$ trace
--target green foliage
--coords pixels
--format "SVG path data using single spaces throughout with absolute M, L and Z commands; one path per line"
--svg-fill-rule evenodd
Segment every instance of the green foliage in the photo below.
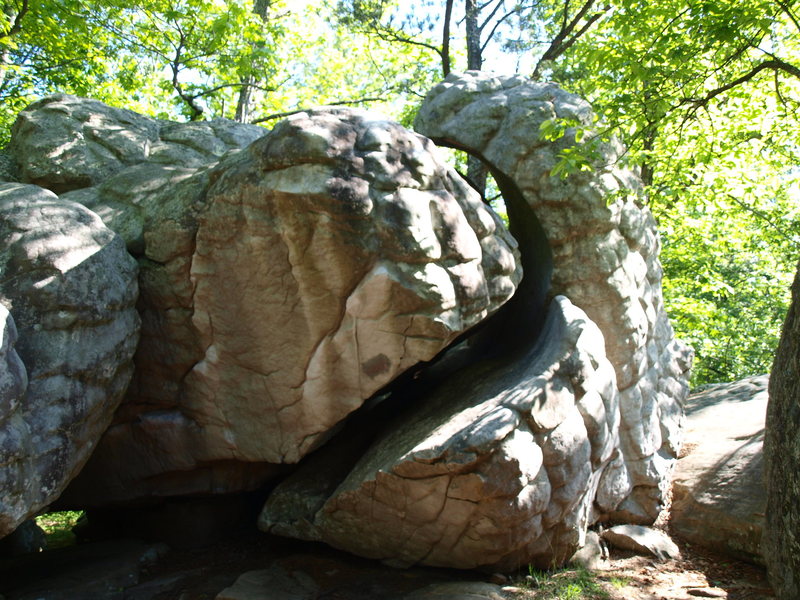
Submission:
M 642 171 L 651 205 L 662 229 L 665 303 L 679 336 L 693 345 L 697 353 L 693 384 L 729 380 L 768 371 L 788 302 L 788 285 L 800 251 L 800 235 L 797 132 L 800 101 L 800 25 L 790 3 L 761 0 L 745 3 L 723 0 L 689 3 L 678 0 L 620 0 L 589 33 L 579 39 L 549 73 L 566 87 L 588 98 L 600 113 L 606 132 L 618 135 L 629 149 L 623 160 Z
M 678 331 L 697 351 L 694 383 L 727 380 L 766 371 L 787 304 L 787 285 L 799 253 L 800 151 L 800 21 L 795 1 L 773 0 L 629 0 L 519 3 L 507 0 L 478 3 L 477 25 L 483 59 L 492 64 L 513 65 L 536 78 L 550 78 L 591 101 L 602 118 L 592 126 L 563 120 L 545 121 L 538 136 L 562 146 L 553 174 L 561 178 L 592 168 L 597 144 L 615 134 L 630 148 L 621 160 L 643 174 L 650 206 L 662 226 L 665 303 Z M 0 0 L 0 146 L 6 141 L 15 115 L 35 98 L 57 91 L 92 97 L 161 118 L 192 119 L 223 117 L 271 121 L 288 112 L 323 104 L 371 106 L 410 125 L 423 94 L 439 78 L 447 55 L 456 69 L 466 67 L 465 2 L 453 2 L 450 36 L 443 36 L 443 0 L 145 0 L 133 4 L 119 0 Z
M 575 569 L 568 568 L 551 571 L 541 571 L 530 567 L 528 576 L 523 586 L 524 592 L 522 597 L 540 600 L 608 600 L 612 597 L 602 586 L 600 580 L 596 574 L 584 568 L 580 567 Z
M 83 511 L 64 511 L 60 512 L 46 513 L 35 518 L 37 525 L 46 533 L 47 549 L 54 549 L 69 546 L 75 544 L 75 537 L 71 529 L 76 525 L 79 518 L 83 515 Z

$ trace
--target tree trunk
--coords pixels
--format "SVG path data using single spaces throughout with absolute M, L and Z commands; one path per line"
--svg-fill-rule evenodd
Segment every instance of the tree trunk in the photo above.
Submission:
M 771 584 L 780 600 L 797 600 L 800 596 L 800 263 L 798 269 L 792 289 L 792 299 L 771 373 L 764 445 L 766 472 L 767 502 L 762 548 L 767 565 Z
M 450 53 L 450 30 L 453 6 L 454 0 L 446 0 L 445 13 L 442 37 L 442 65 L 443 77 L 447 77 L 451 70 Z
M 480 28 L 478 24 L 478 19 L 480 10 L 475 0 L 465 0 L 465 13 L 466 35 L 467 48 L 468 70 L 480 70 L 482 66 L 482 54 L 480 38 Z
M 245 123 L 249 122 L 251 117 L 250 113 L 251 109 L 254 86 L 258 83 L 258 79 L 254 73 L 249 74 L 241 81 L 242 85 L 239 92 L 235 116 L 237 122 Z M 253 11 L 260 19 L 266 25 L 272 0 L 254 0 Z
M 467 48 L 468 70 L 482 70 L 482 52 L 478 19 L 480 10 L 475 0 L 465 0 L 465 19 Z M 486 181 L 489 170 L 479 158 L 469 155 L 467 165 L 467 179 L 470 183 L 481 195 L 485 197 Z

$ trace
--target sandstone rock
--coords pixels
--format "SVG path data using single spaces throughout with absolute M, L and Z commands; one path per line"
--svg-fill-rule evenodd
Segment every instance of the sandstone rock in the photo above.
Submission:
M 786 600 L 800 597 L 800 471 L 797 466 L 800 462 L 800 348 L 800 262 L 792 288 L 792 301 L 783 328 L 770 379 L 764 448 L 767 495 L 766 517 L 762 547 L 771 583 L 779 599 Z
M 65 503 L 110 502 L 146 496 L 233 491 L 255 487 L 275 472 L 269 465 L 295 462 L 326 441 L 340 422 L 372 395 L 410 367 L 433 358 L 455 338 L 498 309 L 513 294 L 521 275 L 515 241 L 477 195 L 435 155 L 431 142 L 383 119 L 355 111 L 339 110 L 295 115 L 242 151 L 207 169 L 141 164 L 120 171 L 100 186 L 64 195 L 90 206 L 121 234 L 140 262 L 142 337 L 136 357 L 136 376 L 126 399 L 94 459 L 64 497 Z
M 13 531 L 17 525 L 54 500 L 85 463 L 112 417 L 131 378 L 133 353 L 138 339 L 139 319 L 134 308 L 137 293 L 136 264 L 126 251 L 122 239 L 106 228 L 97 216 L 76 203 L 59 200 L 53 193 L 32 185 L 0 183 L 0 305 L 0 322 L 4 322 L 0 364 L 0 450 L 0 536 Z M 14 322 L 20 335 L 16 340 Z
M 509 597 L 500 585 L 484 582 L 449 582 L 432 584 L 403 596 L 403 600 L 504 600 Z
M 583 547 L 577 550 L 570 559 L 570 564 L 576 565 L 584 568 L 588 570 L 596 570 L 600 565 L 602 560 L 607 558 L 608 553 L 599 535 L 593 531 L 587 531 Z
M 768 376 L 759 376 L 728 384 L 715 384 L 689 396 L 686 404 L 687 420 L 684 455 L 678 462 L 673 479 L 673 499 L 670 522 L 675 533 L 688 541 L 752 562 L 763 564 L 760 547 L 766 504 L 762 451 L 767 402 Z
M 530 335 L 528 348 L 510 359 L 471 368 L 420 402 L 405 418 L 377 440 L 335 490 L 314 483 L 330 496 L 308 504 L 309 513 L 301 518 L 295 498 L 302 481 L 313 482 L 324 473 L 314 466 L 301 470 L 274 491 L 263 510 L 258 526 L 266 531 L 319 540 L 354 553 L 403 565 L 418 564 L 508 571 L 530 563 L 546 567 L 566 561 L 582 543 L 600 478 L 618 452 L 619 409 L 613 369 L 605 357 L 602 334 L 583 312 L 562 297 L 555 300 L 538 343 Z M 629 492 L 621 489 L 616 503 Z
M 319 588 L 312 578 L 305 573 L 300 571 L 290 573 L 278 565 L 274 565 L 267 569 L 247 572 L 241 575 L 233 585 L 222 591 L 216 596 L 215 600 L 258 600 L 266 598 L 273 600 L 313 600 L 319 597 Z
M 608 357 L 614 367 L 621 396 L 622 425 L 620 430 L 625 461 L 635 489 L 622 505 L 606 507 L 611 518 L 652 522 L 662 506 L 669 473 L 681 443 L 682 402 L 688 390 L 686 378 L 692 352 L 676 341 L 663 306 L 658 255 L 659 242 L 652 214 L 636 202 L 640 183 L 634 173 L 617 167 L 622 148 L 614 142 L 602 143 L 591 135 L 594 118 L 589 104 L 549 83 L 535 83 L 520 77 L 502 77 L 480 72 L 450 75 L 430 92 L 419 111 L 415 128 L 438 143 L 463 149 L 486 161 L 505 197 L 513 231 L 515 222 L 532 209 L 550 244 L 553 262 L 552 293 L 565 295 L 597 324 L 605 337 Z M 539 130 L 544 122 L 562 119 L 588 130 L 582 145 L 599 157 L 591 163 L 592 170 L 573 173 L 564 178 L 550 175 L 561 151 L 575 144 L 575 127 L 571 125 L 562 139 L 550 143 L 539 139 Z
M 57 93 L 36 102 L 20 113 L 13 127 L 10 150 L 20 167 L 20 181 L 34 183 L 57 192 L 96 185 L 126 167 L 145 162 L 194 167 L 204 167 L 223 156 L 230 149 L 243 147 L 266 133 L 264 128 L 222 120 L 186 123 L 174 123 L 152 119 L 128 110 L 114 108 L 97 101 Z
M 677 546 L 664 532 L 638 525 L 618 525 L 602 532 L 602 538 L 610 544 L 618 548 L 632 551 L 643 554 L 650 554 L 661 560 L 680 558 L 680 551 Z

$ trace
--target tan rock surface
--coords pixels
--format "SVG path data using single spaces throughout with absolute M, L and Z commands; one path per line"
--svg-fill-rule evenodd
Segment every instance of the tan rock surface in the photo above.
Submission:
M 228 491 L 253 487 L 270 475 L 270 464 L 293 463 L 324 442 L 338 423 L 389 382 L 418 362 L 430 360 L 456 337 L 498 309 L 512 295 L 521 276 L 515 242 L 496 215 L 437 156 L 431 142 L 381 118 L 345 110 L 296 115 L 247 148 L 206 170 L 137 165 L 119 172 L 105 184 L 66 195 L 79 198 L 127 235 L 129 248 L 140 247 L 142 336 L 136 358 L 136 378 L 98 454 L 67 496 L 70 503 L 186 493 Z

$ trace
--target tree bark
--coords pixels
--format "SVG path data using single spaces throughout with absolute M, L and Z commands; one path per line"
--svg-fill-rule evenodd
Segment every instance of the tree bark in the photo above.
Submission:
M 443 77 L 447 77 L 451 70 L 450 51 L 450 30 L 453 6 L 454 0 L 446 0 L 445 13 L 442 37 L 442 53 L 441 51 Z
M 795 600 L 800 598 L 800 263 L 792 289 L 793 299 L 783 326 L 782 337 L 776 353 L 770 380 L 764 449 L 767 502 L 762 547 L 771 583 L 780 600 Z
M 478 23 L 478 19 L 480 10 L 475 0 L 465 0 L 465 18 L 468 70 L 480 70 L 482 67 L 482 54 L 480 36 L 480 27 Z
M 475 0 L 465 0 L 465 18 L 468 70 L 482 70 L 482 52 L 480 36 L 481 32 L 478 20 L 480 10 Z M 485 197 L 486 181 L 489 170 L 479 158 L 469 155 L 467 163 L 467 179 L 470 183 L 481 195 Z

